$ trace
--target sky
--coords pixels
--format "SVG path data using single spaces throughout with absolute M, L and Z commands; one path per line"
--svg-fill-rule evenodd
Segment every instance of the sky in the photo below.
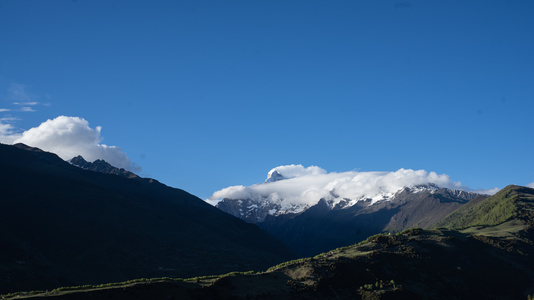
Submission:
M 271 169 L 280 166 L 316 166 L 327 173 L 421 171 L 449 177 L 449 181 L 472 190 L 502 188 L 509 184 L 533 185 L 534 177 L 534 2 L 509 0 L 437 1 L 360 0 L 342 1 L 245 1 L 25 0 L 0 0 L 0 143 L 24 142 L 58 153 L 64 159 L 79 153 L 89 160 L 102 159 L 206 199 L 215 192 L 231 186 L 248 186 L 263 182 Z

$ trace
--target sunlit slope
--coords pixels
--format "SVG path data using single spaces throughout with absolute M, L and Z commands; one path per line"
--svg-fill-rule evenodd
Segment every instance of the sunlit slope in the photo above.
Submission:
M 436 224 L 435 227 L 452 228 L 463 228 L 475 226 L 491 226 L 498 225 L 513 220 L 518 220 L 526 224 L 533 223 L 532 218 L 534 210 L 534 189 L 514 185 L 510 185 L 500 191 L 496 194 L 480 201 L 466 204 Z

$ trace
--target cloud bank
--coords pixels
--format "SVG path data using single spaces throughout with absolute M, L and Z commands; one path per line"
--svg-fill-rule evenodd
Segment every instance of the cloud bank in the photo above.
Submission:
M 249 186 L 233 186 L 217 191 L 205 201 L 214 204 L 225 198 L 234 199 L 250 199 L 258 201 L 266 200 L 280 204 L 282 208 L 294 205 L 302 206 L 306 205 L 311 206 L 315 204 L 322 198 L 336 203 L 344 199 L 357 200 L 367 198 L 377 201 L 393 194 L 404 187 L 431 183 L 443 187 L 454 189 L 470 190 L 459 182 L 452 181 L 448 175 L 422 170 L 400 169 L 394 172 L 361 172 L 353 171 L 337 173 L 333 172 L 329 173 L 324 169 L 314 166 L 305 168 L 301 165 L 278 166 L 269 172 L 268 179 L 274 171 L 278 171 L 282 176 L 289 179 L 272 182 L 261 183 Z
M 534 182 L 531 183 L 526 185 L 528 186 L 526 187 L 534 188 Z
M 100 125 L 94 129 L 90 127 L 88 121 L 82 118 L 77 117 L 59 116 L 57 118 L 44 122 L 37 127 L 32 128 L 20 134 L 14 134 L 12 125 L 0 123 L 0 142 L 9 144 L 22 143 L 47 151 L 55 153 L 63 159 L 68 160 L 78 155 L 83 156 L 86 160 L 91 161 L 98 159 L 102 159 L 116 167 L 137 171 L 138 168 L 133 165 L 128 157 L 119 147 L 102 144 L 101 129 Z

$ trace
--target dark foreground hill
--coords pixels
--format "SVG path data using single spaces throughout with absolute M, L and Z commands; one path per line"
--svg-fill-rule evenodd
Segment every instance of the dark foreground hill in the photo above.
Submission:
M 532 245 L 524 241 L 477 236 L 448 231 L 414 229 L 401 234 L 375 236 L 361 244 L 339 249 L 313 258 L 299 260 L 275 267 L 269 271 L 255 274 L 236 274 L 220 277 L 191 279 L 187 280 L 166 279 L 138 281 L 115 286 L 86 288 L 79 290 L 58 290 L 45 294 L 36 293 L 31 299 L 173 299 L 527 299 L 528 294 L 534 294 L 534 273 L 532 257 Z
M 483 207 L 493 207 L 478 216 L 486 220 L 511 201 L 514 206 L 515 213 L 498 224 L 490 225 L 483 222 L 460 231 L 444 229 L 425 230 L 416 228 L 407 230 L 398 234 L 382 234 L 373 236 L 359 244 L 334 250 L 314 257 L 287 262 L 271 268 L 266 272 L 186 279 L 162 279 L 146 280 L 96 287 L 80 287 L 26 295 L 32 299 L 216 299 L 530 299 L 534 293 L 534 232 L 530 215 L 534 207 L 534 189 L 512 186 L 489 198 Z M 11 295 L 16 297 L 25 295 Z
M 0 293 L 40 289 L 51 289 L 62 286 L 106 283 L 145 277 L 187 277 L 210 274 L 219 274 L 233 271 L 260 270 L 293 257 L 283 244 L 254 225 L 246 223 L 215 208 L 185 191 L 169 187 L 154 180 L 135 177 L 130 178 L 85 170 L 67 163 L 54 154 L 20 144 L 14 146 L 0 145 Z

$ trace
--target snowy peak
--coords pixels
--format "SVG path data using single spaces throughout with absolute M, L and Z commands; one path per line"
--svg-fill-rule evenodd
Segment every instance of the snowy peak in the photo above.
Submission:
M 447 197 L 460 199 L 471 200 L 475 198 L 481 194 L 455 189 L 443 188 L 431 183 L 428 184 L 411 186 L 412 187 L 405 187 L 397 192 L 396 192 L 394 196 L 395 198 L 402 197 L 407 194 L 414 194 L 419 193 L 426 192 L 430 194 L 440 193 Z
M 238 217 L 253 215 L 254 222 L 260 221 L 265 216 L 270 215 L 274 216 L 291 213 L 297 214 L 315 206 L 322 198 L 330 209 L 343 209 L 358 206 L 368 206 L 391 200 L 405 194 L 422 194 L 418 197 L 431 195 L 435 193 L 442 192 L 454 197 L 472 197 L 468 192 L 459 191 L 454 189 L 469 189 L 458 182 L 452 181 L 448 175 L 423 170 L 401 169 L 392 172 L 376 171 L 367 172 L 349 171 L 340 173 L 327 171 L 316 166 L 305 167 L 295 164 L 275 167 L 268 173 L 267 178 L 264 182 L 247 186 L 240 185 L 232 186 L 214 192 L 208 200 L 212 203 L 220 203 L 219 207 L 227 207 L 230 202 L 237 209 L 229 209 Z M 453 188 L 448 191 L 444 188 Z
M 431 197 L 435 194 L 444 199 L 459 199 L 463 201 L 469 201 L 480 195 L 475 193 L 440 187 L 435 184 L 430 183 L 403 187 L 394 193 L 384 192 L 367 196 L 365 195 L 355 198 L 342 198 L 334 193 L 331 194 L 331 199 L 320 198 L 314 206 L 296 202 L 288 203 L 281 199 L 274 201 L 269 197 L 263 197 L 260 199 L 235 199 L 225 198 L 215 206 L 220 209 L 244 220 L 253 223 L 259 223 L 264 221 L 267 216 L 277 216 L 287 214 L 300 214 L 315 206 L 322 201 L 323 205 L 329 210 L 342 210 L 351 208 L 355 206 L 374 206 L 385 202 L 398 201 L 406 201 L 415 197 Z
M 286 179 L 282 174 L 275 169 L 274 169 L 269 172 L 266 181 L 265 179 L 265 183 L 274 182 Z

